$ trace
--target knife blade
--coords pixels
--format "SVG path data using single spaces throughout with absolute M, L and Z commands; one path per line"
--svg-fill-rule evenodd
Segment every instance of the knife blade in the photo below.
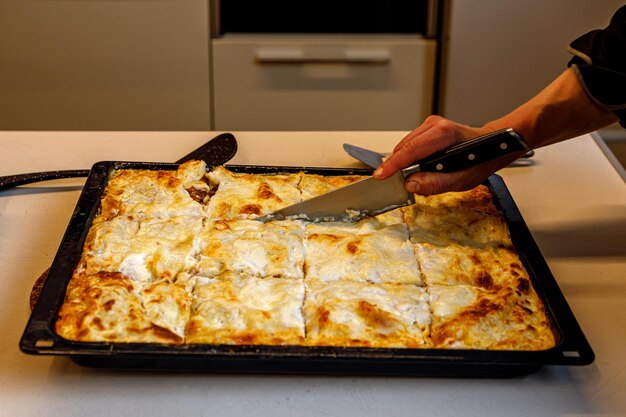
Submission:
M 413 195 L 404 189 L 404 179 L 417 172 L 451 172 L 464 169 L 511 153 L 528 151 L 528 147 L 522 136 L 511 127 L 487 134 L 446 148 L 414 163 L 384 180 L 378 180 L 371 177 L 308 200 L 289 206 L 267 215 L 257 218 L 257 220 L 266 221 L 285 218 L 290 216 L 306 218 L 313 221 L 354 221 L 368 215 L 376 215 L 414 202 Z
M 378 168 L 388 154 L 374 151 L 354 145 L 346 143 L 344 143 L 343 148 L 346 153 L 356 159 L 373 168 Z

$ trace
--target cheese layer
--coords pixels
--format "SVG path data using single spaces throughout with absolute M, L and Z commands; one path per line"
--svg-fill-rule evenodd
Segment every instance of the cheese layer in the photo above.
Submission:
M 511 247 L 512 245 L 506 223 L 499 212 L 488 208 L 460 207 L 456 209 L 441 209 L 431 210 L 419 205 L 414 205 L 404 208 L 405 220 L 409 228 L 411 242 L 420 243 L 431 243 L 443 246 L 453 242 L 470 246 L 483 247 L 494 246 Z
M 334 176 L 325 176 L 313 174 L 303 174 L 299 187 L 301 191 L 302 200 L 304 200 L 319 196 L 334 190 L 345 186 L 360 180 L 367 178 L 367 176 L 354 175 Z
M 315 223 L 306 225 L 306 241 L 305 278 L 310 279 L 317 279 L 325 281 L 345 280 L 381 283 L 423 284 L 412 245 L 408 239 L 408 232 L 404 223 L 385 227 L 374 219 L 353 223 Z
M 62 306 L 56 324 L 56 330 L 59 335 L 70 340 L 95 342 L 110 341 L 181 344 L 184 340 L 186 323 L 189 316 L 191 301 L 190 293 L 184 284 L 160 283 L 145 285 L 138 284 L 119 273 L 100 272 L 93 275 L 76 276 L 69 283 L 65 302 Z
M 304 284 L 302 279 L 259 278 L 242 275 L 228 274 L 214 279 L 198 278 L 194 291 L 194 298 L 191 317 L 187 329 L 186 343 L 235 344 L 302 344 L 304 340 L 304 324 L 301 311 L 304 294 Z
M 511 350 L 543 350 L 555 346 L 555 340 L 541 303 L 527 278 L 520 278 L 516 285 L 506 286 L 494 291 L 490 291 L 470 286 L 459 285 L 453 286 L 442 286 L 434 285 L 429 287 L 432 314 L 431 336 L 435 347 L 440 348 Z
M 181 216 L 166 219 L 146 220 L 141 222 L 124 217 L 117 217 L 107 221 L 97 222 L 90 230 L 84 248 L 79 270 L 86 274 L 93 274 L 100 271 L 119 272 L 135 281 L 150 281 L 173 278 L 179 273 L 187 271 L 196 265 L 196 255 L 199 243 L 197 237 L 202 229 L 202 218 Z
M 313 345 L 386 347 L 424 347 L 428 345 L 428 330 L 430 319 L 428 303 L 428 295 L 425 289 L 413 285 L 381 284 L 376 285 L 351 281 L 342 281 L 324 282 L 316 280 L 306 280 L 306 297 L 303 310 L 306 323 L 307 343 Z
M 429 243 L 422 243 L 414 245 L 424 281 L 430 285 L 469 285 L 489 289 L 494 289 L 507 285 L 511 285 L 519 278 L 529 278 L 516 253 L 510 249 L 493 247 L 481 248 L 461 245 L 454 243 L 444 246 L 440 246 Z
M 103 195 L 99 212 L 93 221 L 56 322 L 57 333 L 68 340 L 91 342 L 195 344 L 248 344 L 431 348 L 538 350 L 552 348 L 556 341 L 543 305 L 511 243 L 507 226 L 487 187 L 481 186 L 466 192 L 417 197 L 415 205 L 354 223 L 308 223 L 293 220 L 262 223 L 252 219 L 307 198 L 320 195 L 358 180 L 360 176 L 321 176 L 300 173 L 265 175 L 235 173 L 219 166 L 207 174 L 204 162 L 191 160 L 174 171 L 122 170 L 113 172 Z
M 296 221 L 278 221 L 263 223 L 253 220 L 212 220 L 207 222 L 200 236 L 203 246 L 197 266 L 198 274 L 207 277 L 214 277 L 227 272 L 233 272 L 260 277 L 277 277 L 303 279 L 303 265 L 304 259 L 303 248 L 304 226 L 302 222 Z
M 180 166 L 179 171 L 141 170 L 120 170 L 113 173 L 106 188 L 101 205 L 101 213 L 104 218 L 110 219 L 116 216 L 133 216 L 137 218 L 166 218 L 176 216 L 198 216 L 203 214 L 204 206 L 193 198 L 185 187 L 199 189 L 204 187 L 208 188 L 208 184 L 203 181 L 206 166 L 203 162 L 191 161 Z
M 300 202 L 300 192 L 297 187 L 300 181 L 301 174 L 284 174 L 268 175 L 233 173 L 222 167 L 217 167 L 208 174 L 211 185 L 218 189 L 209 202 L 208 209 L 209 217 L 216 219 L 249 219 L 273 212 L 286 206 Z

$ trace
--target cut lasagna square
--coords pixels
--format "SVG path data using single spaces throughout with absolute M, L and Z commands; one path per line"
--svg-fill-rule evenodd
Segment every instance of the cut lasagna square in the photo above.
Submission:
M 60 336 L 70 340 L 99 342 L 106 341 L 130 343 L 134 342 L 149 343 L 168 343 L 179 344 L 183 342 L 185 329 L 191 306 L 191 295 L 185 283 L 172 283 L 164 281 L 152 284 L 139 284 L 118 272 L 101 272 L 91 275 L 74 276 L 68 286 L 65 301 L 60 310 L 55 329 Z
M 202 216 L 205 207 L 197 200 L 206 201 L 210 192 L 209 185 L 204 180 L 206 165 L 201 161 L 191 161 L 181 165 L 177 171 L 123 169 L 113 173 L 107 186 L 101 205 L 101 215 L 106 219 L 110 219 L 116 216 L 133 216 L 137 218 L 164 218 L 176 216 Z
M 307 224 L 306 229 L 305 254 L 305 278 L 327 281 L 342 280 L 360 281 L 374 283 L 395 283 L 423 285 L 412 244 L 408 241 L 407 225 L 401 224 L 386 226 L 375 219 L 368 219 L 355 223 L 330 222 Z
M 186 342 L 192 344 L 232 344 L 301 345 L 304 340 L 304 323 L 301 310 L 304 296 L 304 287 L 303 280 L 292 280 L 276 278 L 261 278 L 232 274 L 226 274 L 217 278 L 197 277 L 194 292 L 194 298 L 191 317 L 187 329 Z
M 202 227 L 202 217 L 177 217 L 139 222 L 128 217 L 116 217 L 108 221 L 96 221 L 91 228 L 86 241 L 78 271 L 87 275 L 102 271 L 119 272 L 136 281 L 154 281 L 164 279 L 173 279 L 178 273 L 186 271 L 195 266 L 199 243 L 197 237 Z
M 432 210 L 418 204 L 404 208 L 405 220 L 408 225 L 411 241 L 417 243 L 433 243 L 441 246 L 451 243 L 456 243 L 479 247 L 495 246 L 506 247 L 511 247 L 512 243 L 509 234 L 507 225 L 500 212 L 494 209 L 490 209 L 470 207 L 460 207 L 456 209 L 443 209 Z
M 276 277 L 302 279 L 304 258 L 303 250 L 304 226 L 301 221 L 276 221 L 265 223 L 254 220 L 214 220 L 206 223 L 200 236 L 203 245 L 196 268 L 199 275 L 206 277 L 214 277 L 227 272 L 240 273 L 260 277 Z
M 429 285 L 469 285 L 491 290 L 507 285 L 513 285 L 520 278 L 528 279 L 528 275 L 516 253 L 512 250 L 507 248 L 487 247 L 482 249 L 470 246 L 465 246 L 453 243 L 445 246 L 440 246 L 429 243 L 420 243 L 415 245 L 417 257 L 424 281 Z
M 250 219 L 271 213 L 281 208 L 300 202 L 300 192 L 298 188 L 301 173 L 269 175 L 234 173 L 221 166 L 211 171 L 208 175 L 212 187 L 216 188 L 215 194 L 211 198 L 208 207 L 208 216 L 216 219 Z
M 544 350 L 555 346 L 555 340 L 541 302 L 532 287 L 528 279 L 520 278 L 515 286 L 506 286 L 494 291 L 490 291 L 475 287 L 462 285 L 454 286 L 429 286 L 432 313 L 431 336 L 434 346 L 438 348 L 509 350 Z
M 427 347 L 429 343 L 429 332 L 430 314 L 426 289 L 412 285 L 384 284 L 376 285 L 351 281 L 324 282 L 316 280 L 306 280 L 306 296 L 303 310 L 306 324 L 307 345 L 330 346 L 397 347 L 414 348 Z
M 415 195 L 415 204 L 404 209 L 404 218 L 409 227 L 411 241 L 418 243 L 427 242 L 439 245 L 445 245 L 449 243 L 457 243 L 481 247 L 492 246 L 503 246 L 508 247 L 512 246 L 507 226 L 502 214 L 494 204 L 492 194 L 486 186 L 481 185 L 471 190 L 462 192 L 450 192 L 437 195 L 423 196 Z

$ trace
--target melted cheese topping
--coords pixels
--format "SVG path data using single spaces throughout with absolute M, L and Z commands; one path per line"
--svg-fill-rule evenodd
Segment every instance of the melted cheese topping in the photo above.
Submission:
M 428 342 L 428 329 L 430 318 L 428 303 L 428 296 L 425 289 L 411 285 L 380 284 L 376 285 L 350 281 L 323 282 L 316 280 L 306 280 L 307 293 L 304 308 L 308 344 L 315 345 L 387 347 L 425 347 Z
M 430 211 L 437 211 L 443 209 L 476 208 L 492 210 L 496 210 L 493 200 L 493 196 L 487 187 L 483 185 L 479 185 L 473 189 L 461 192 L 451 192 L 426 196 L 414 194 L 416 205 L 423 209 Z
M 516 253 L 509 249 L 488 247 L 483 249 L 455 244 L 453 243 L 446 246 L 439 246 L 428 243 L 416 244 L 416 251 L 422 274 L 426 283 L 430 285 L 468 285 L 480 287 L 487 289 L 493 289 L 516 282 L 518 278 L 529 278 Z
M 62 306 L 56 324 L 56 331 L 60 336 L 70 340 L 95 342 L 108 341 L 167 343 L 183 343 L 185 325 L 190 309 L 190 297 L 184 288 L 175 285 L 167 287 L 167 296 L 159 286 L 147 287 L 142 290 L 131 280 L 120 273 L 101 272 L 93 275 L 75 276 L 69 283 L 65 302 Z M 174 301 L 162 302 L 165 297 Z
M 281 208 L 300 202 L 300 192 L 297 188 L 301 174 L 273 175 L 238 174 L 229 171 L 222 167 L 216 167 L 208 176 L 212 185 L 218 189 L 211 199 L 208 206 L 209 217 L 216 219 L 250 219 L 271 213 Z
M 219 220 L 207 222 L 199 238 L 203 243 L 204 247 L 200 254 L 197 270 L 200 275 L 207 277 L 214 277 L 225 272 L 236 272 L 261 277 L 303 278 L 303 268 L 304 258 L 303 249 L 304 227 L 303 223 L 299 221 L 279 221 L 264 223 L 252 220 Z
M 500 213 L 494 210 L 479 208 L 468 208 L 427 210 L 419 205 L 414 205 L 404 208 L 405 220 L 408 224 L 411 241 L 418 243 L 428 242 L 443 246 L 453 242 L 477 247 L 496 246 L 512 247 L 507 225 Z
M 403 224 L 385 227 L 375 220 L 366 220 L 358 223 L 325 223 L 307 224 L 306 229 L 306 277 L 327 281 L 342 280 L 360 281 L 374 283 L 384 283 L 423 284 L 413 248 L 408 239 L 407 227 Z
M 276 278 L 260 278 L 228 274 L 217 279 L 198 278 L 194 293 L 192 312 L 187 331 L 187 343 L 236 344 L 302 344 L 304 337 L 304 322 L 301 311 L 304 295 L 304 285 L 302 280 L 291 280 Z
M 431 298 L 432 317 L 431 334 L 434 346 L 440 348 L 484 349 L 543 350 L 554 346 L 555 340 L 542 305 L 527 278 L 520 278 L 516 285 L 502 287 L 496 291 L 489 291 L 469 286 L 431 286 L 429 290 Z
M 139 228 L 139 222 L 131 217 L 120 216 L 107 221 L 102 217 L 97 217 L 89 231 L 84 245 L 80 263 L 77 270 L 84 274 L 90 275 L 102 271 L 108 271 L 115 272 L 126 255 L 130 251 L 131 245 L 131 239 Z
M 56 326 L 58 334 L 70 340 L 96 342 L 267 344 L 536 350 L 553 347 L 555 340 L 543 308 L 520 261 L 512 249 L 507 227 L 486 186 L 466 192 L 416 198 L 417 204 L 356 223 L 305 223 L 295 220 L 262 223 L 250 219 L 361 179 L 357 176 L 331 177 L 303 174 L 270 175 L 236 174 L 220 166 L 206 175 L 206 164 L 195 160 L 181 165 L 177 171 L 122 170 L 113 173 L 103 196 L 100 211 L 88 233 L 79 263 L 72 278 Z
M 113 173 L 107 187 L 101 205 L 102 216 L 108 219 L 118 216 L 132 216 L 140 218 L 166 218 L 176 216 L 199 216 L 203 214 L 204 206 L 195 200 L 185 188 L 184 183 L 190 188 L 195 184 L 198 188 L 204 173 L 203 169 L 198 169 L 198 165 L 181 166 L 180 172 L 145 170 L 121 170 Z M 179 179 L 179 174 L 184 182 Z
M 170 331 L 179 337 L 183 340 L 185 336 L 185 332 L 191 309 L 191 283 L 180 280 L 173 282 L 163 280 L 142 286 L 139 295 L 147 318 L 155 325 Z
M 487 187 L 482 184 L 472 190 L 461 192 L 452 192 L 428 196 L 414 195 L 416 203 L 412 206 L 403 208 L 405 221 L 409 227 L 411 241 L 418 243 L 427 242 L 442 246 L 452 243 L 458 243 L 476 247 L 497 246 L 512 246 L 506 223 L 501 213 L 493 203 L 493 198 Z
M 302 200 L 304 200 L 316 197 L 366 178 L 366 176 L 353 175 L 339 176 L 325 176 L 313 174 L 303 174 L 299 187 L 301 191 Z
M 119 272 L 133 280 L 145 282 L 154 280 L 174 278 L 178 273 L 188 270 L 196 264 L 195 256 L 198 251 L 199 242 L 196 238 L 202 228 L 202 219 L 194 217 L 175 217 L 165 220 L 139 222 L 123 217 L 118 217 L 108 221 L 100 222 L 92 227 L 83 252 L 80 271 L 87 274 L 92 274 L 100 271 Z

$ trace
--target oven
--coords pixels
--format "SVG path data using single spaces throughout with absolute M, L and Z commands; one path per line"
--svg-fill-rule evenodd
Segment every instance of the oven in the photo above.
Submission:
M 284 1 L 246 2 L 239 0 L 215 0 L 212 4 L 211 45 L 214 116 L 213 125 L 216 130 L 404 130 L 413 128 L 436 109 L 442 17 L 445 2 L 432 0 L 334 1 L 327 0 L 302 2 Z

